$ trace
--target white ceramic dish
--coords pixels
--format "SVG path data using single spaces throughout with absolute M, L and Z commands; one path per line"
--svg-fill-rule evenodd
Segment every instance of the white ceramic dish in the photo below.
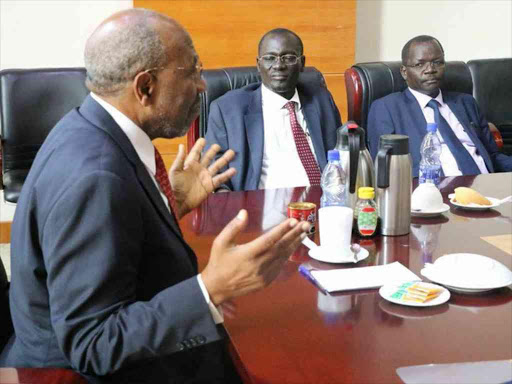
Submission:
M 498 207 L 500 204 L 501 206 L 501 200 L 499 199 L 494 198 L 485 196 L 492 204 L 490 205 L 482 205 L 471 203 L 473 204 L 468 205 L 464 205 L 459 203 L 455 201 L 455 194 L 451 194 L 449 195 L 450 201 L 450 203 L 456 207 L 463 209 L 470 210 L 485 210 Z
M 423 303 L 404 301 L 400 299 L 393 298 L 392 296 L 399 288 L 399 284 L 390 284 L 382 286 L 379 290 L 379 295 L 386 300 L 396 304 L 418 307 L 427 307 L 434 306 L 442 304 L 446 302 L 450 299 L 450 292 L 445 288 L 435 284 L 427 283 L 423 282 L 424 285 L 430 288 L 440 288 L 443 292 L 439 296 L 432 300 Z
M 411 216 L 416 217 L 435 217 L 440 215 L 448 211 L 449 211 L 450 208 L 448 204 L 443 203 L 443 205 L 441 209 L 433 210 L 429 211 L 421 210 L 419 211 L 411 210 Z
M 348 248 L 345 253 L 341 252 L 335 254 L 334 255 L 332 251 L 323 249 L 321 245 L 313 248 L 309 252 L 309 256 L 316 260 L 329 263 L 356 263 L 365 259 L 369 256 L 369 251 L 361 247 L 359 252 L 357 256 L 357 261 L 354 260 L 354 256 L 353 252 Z
M 478 293 L 504 287 L 512 284 L 512 272 L 504 265 L 499 262 L 488 257 L 475 254 L 464 253 L 446 255 L 439 258 L 432 265 L 427 263 L 420 273 L 432 281 L 443 285 L 454 291 L 465 293 Z

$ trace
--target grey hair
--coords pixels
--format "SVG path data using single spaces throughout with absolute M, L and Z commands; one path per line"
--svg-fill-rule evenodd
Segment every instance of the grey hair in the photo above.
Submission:
M 87 44 L 84 54 L 85 67 L 87 72 L 86 85 L 88 89 L 100 95 L 115 95 L 141 71 L 148 69 L 164 66 L 167 61 L 164 45 L 158 33 L 148 19 L 161 16 L 154 11 L 138 9 L 136 13 L 139 17 L 135 18 L 134 22 L 108 32 L 108 36 L 92 44 Z

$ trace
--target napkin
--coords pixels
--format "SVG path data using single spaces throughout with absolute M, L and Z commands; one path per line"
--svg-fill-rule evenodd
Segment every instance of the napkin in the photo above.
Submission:
M 340 269 L 321 271 L 317 270 L 311 271 L 316 283 L 329 292 L 361 289 L 376 288 L 384 285 L 390 283 L 409 281 L 422 280 L 407 268 L 397 261 L 390 264 L 375 266 L 345 269 Z

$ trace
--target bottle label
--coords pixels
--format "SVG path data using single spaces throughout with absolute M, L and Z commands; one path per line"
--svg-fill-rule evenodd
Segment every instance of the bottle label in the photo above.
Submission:
M 419 173 L 419 184 L 426 183 L 433 183 L 434 185 L 439 186 L 441 174 L 441 167 L 439 166 L 432 166 L 424 167 L 420 166 Z
M 373 235 L 376 229 L 377 225 L 377 221 L 378 219 L 376 209 L 372 207 L 368 206 L 361 209 L 358 215 L 357 223 L 358 225 L 358 230 L 360 234 L 365 236 L 369 236 Z

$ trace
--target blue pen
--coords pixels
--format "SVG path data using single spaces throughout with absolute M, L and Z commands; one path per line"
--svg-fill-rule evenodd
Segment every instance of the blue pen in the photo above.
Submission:
M 330 295 L 328 291 L 319 284 L 319 283 L 314 277 L 311 273 L 311 269 L 307 268 L 304 264 L 301 264 L 298 269 L 301 274 L 308 280 L 314 284 L 322 293 L 329 296 Z

